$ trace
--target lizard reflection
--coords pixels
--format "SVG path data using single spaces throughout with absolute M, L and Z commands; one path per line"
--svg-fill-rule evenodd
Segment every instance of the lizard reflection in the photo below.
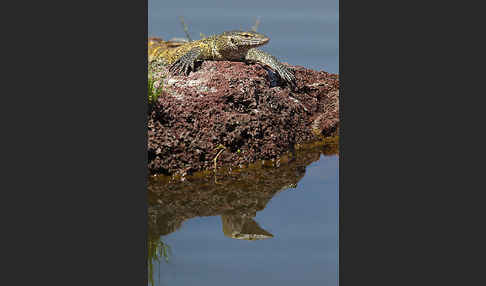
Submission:
M 221 216 L 223 234 L 227 237 L 240 240 L 258 240 L 271 238 L 275 235 L 264 229 L 254 220 L 257 213 L 265 208 L 271 199 L 279 193 L 296 187 L 298 182 L 304 177 L 307 165 L 319 160 L 320 156 L 329 152 L 325 147 L 304 152 L 299 152 L 291 160 L 276 167 L 262 166 L 229 172 L 225 172 L 223 177 L 219 178 L 219 184 L 215 184 L 212 176 L 193 177 L 181 182 L 175 182 L 163 177 L 157 177 L 149 178 L 148 191 L 148 223 L 149 237 L 156 239 L 178 230 L 185 221 L 197 217 Z M 329 153 L 335 153 L 333 148 Z
M 259 240 L 266 239 L 274 237 L 272 234 L 265 230 L 260 227 L 257 222 L 250 218 L 244 216 L 232 215 L 221 215 L 222 223 L 222 227 L 224 235 L 231 238 L 245 240 Z
M 235 214 L 230 213 L 221 215 L 222 225 L 222 229 L 225 236 L 235 239 L 246 240 L 252 241 L 253 240 L 261 240 L 275 237 L 274 235 L 264 229 L 253 219 L 256 215 L 256 213 L 248 215 L 244 213 L 240 214 Z M 296 188 L 298 184 L 290 184 L 280 189 L 274 196 L 278 193 L 287 189 L 292 188 Z

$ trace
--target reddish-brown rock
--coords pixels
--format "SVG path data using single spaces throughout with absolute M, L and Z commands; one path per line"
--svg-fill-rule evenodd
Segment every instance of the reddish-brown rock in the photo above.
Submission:
M 148 165 L 150 173 L 177 174 L 190 174 L 191 172 L 214 168 L 213 160 L 220 150 L 215 148 L 222 144 L 226 149 L 218 156 L 217 165 L 240 166 L 260 160 L 275 159 L 293 149 L 295 145 L 318 141 L 324 137 L 334 135 L 339 128 L 339 82 L 338 75 L 294 66 L 297 88 L 293 90 L 281 83 L 274 73 L 257 64 L 247 64 L 242 62 L 216 61 L 205 61 L 187 76 L 169 76 L 165 68 L 158 67 L 153 76 L 156 81 L 155 86 L 162 86 L 162 92 L 155 103 L 150 106 L 148 117 Z

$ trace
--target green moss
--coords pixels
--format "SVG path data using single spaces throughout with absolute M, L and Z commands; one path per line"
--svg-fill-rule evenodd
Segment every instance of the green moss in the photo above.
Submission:
M 162 90 L 162 85 L 161 85 L 157 88 L 153 87 L 155 82 L 150 74 L 149 73 L 148 82 L 148 98 L 149 104 L 151 104 L 155 102 L 160 94 Z

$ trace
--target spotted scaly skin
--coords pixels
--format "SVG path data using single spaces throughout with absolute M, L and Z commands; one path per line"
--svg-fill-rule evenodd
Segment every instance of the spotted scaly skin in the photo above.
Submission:
M 150 37 L 149 39 L 148 37 L 148 56 L 149 62 L 153 60 L 157 55 L 161 53 L 162 50 L 175 48 L 183 45 L 187 43 L 188 42 L 180 41 L 175 41 L 173 40 L 165 41 L 161 38 L 154 37 Z
M 195 62 L 203 60 L 215 60 L 238 61 L 253 62 L 262 64 L 274 70 L 284 81 L 292 86 L 295 86 L 295 77 L 289 68 L 279 62 L 276 58 L 269 54 L 256 48 L 265 44 L 269 41 L 269 38 L 262 34 L 250 31 L 229 31 L 218 35 L 214 35 L 197 41 L 188 42 L 176 47 L 168 49 L 161 44 L 160 48 L 152 49 L 149 53 L 149 61 L 161 61 L 164 65 L 169 66 L 169 70 L 173 75 L 188 74 L 191 70 L 194 71 Z

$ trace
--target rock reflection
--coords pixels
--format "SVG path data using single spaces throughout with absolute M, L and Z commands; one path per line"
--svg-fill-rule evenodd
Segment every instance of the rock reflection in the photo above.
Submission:
M 254 220 L 257 212 L 263 210 L 269 201 L 278 193 L 295 187 L 305 174 L 306 166 L 319 159 L 321 154 L 328 155 L 337 154 L 337 149 L 326 146 L 298 152 L 277 167 L 271 166 L 267 163 L 239 170 L 231 170 L 219 171 L 216 183 L 213 176 L 190 177 L 183 181 L 172 181 L 168 178 L 163 176 L 149 178 L 148 191 L 148 221 L 149 239 L 158 239 L 179 229 L 184 221 L 195 217 L 214 216 L 221 216 L 224 235 L 236 239 L 248 239 L 252 240 L 273 237 L 271 233 L 261 228 Z
M 270 200 L 280 192 L 296 188 L 297 184 L 305 175 L 306 166 L 318 160 L 321 155 L 335 155 L 338 151 L 337 143 L 339 139 L 335 138 L 329 144 L 303 152 L 298 151 L 287 160 L 271 164 L 265 163 L 239 170 L 218 170 L 217 181 L 214 176 L 194 176 L 183 181 L 174 181 L 167 177 L 161 176 L 149 178 L 148 191 L 148 237 L 149 253 L 148 257 L 149 275 L 153 275 L 152 268 L 154 261 L 164 260 L 170 262 L 170 246 L 163 242 L 165 236 L 178 230 L 186 220 L 197 217 L 214 216 L 221 216 L 223 235 L 232 239 L 247 240 L 259 240 L 271 238 L 275 235 L 264 229 L 254 220 L 258 212 L 264 209 Z M 153 277 L 149 277 L 149 280 L 153 286 Z

